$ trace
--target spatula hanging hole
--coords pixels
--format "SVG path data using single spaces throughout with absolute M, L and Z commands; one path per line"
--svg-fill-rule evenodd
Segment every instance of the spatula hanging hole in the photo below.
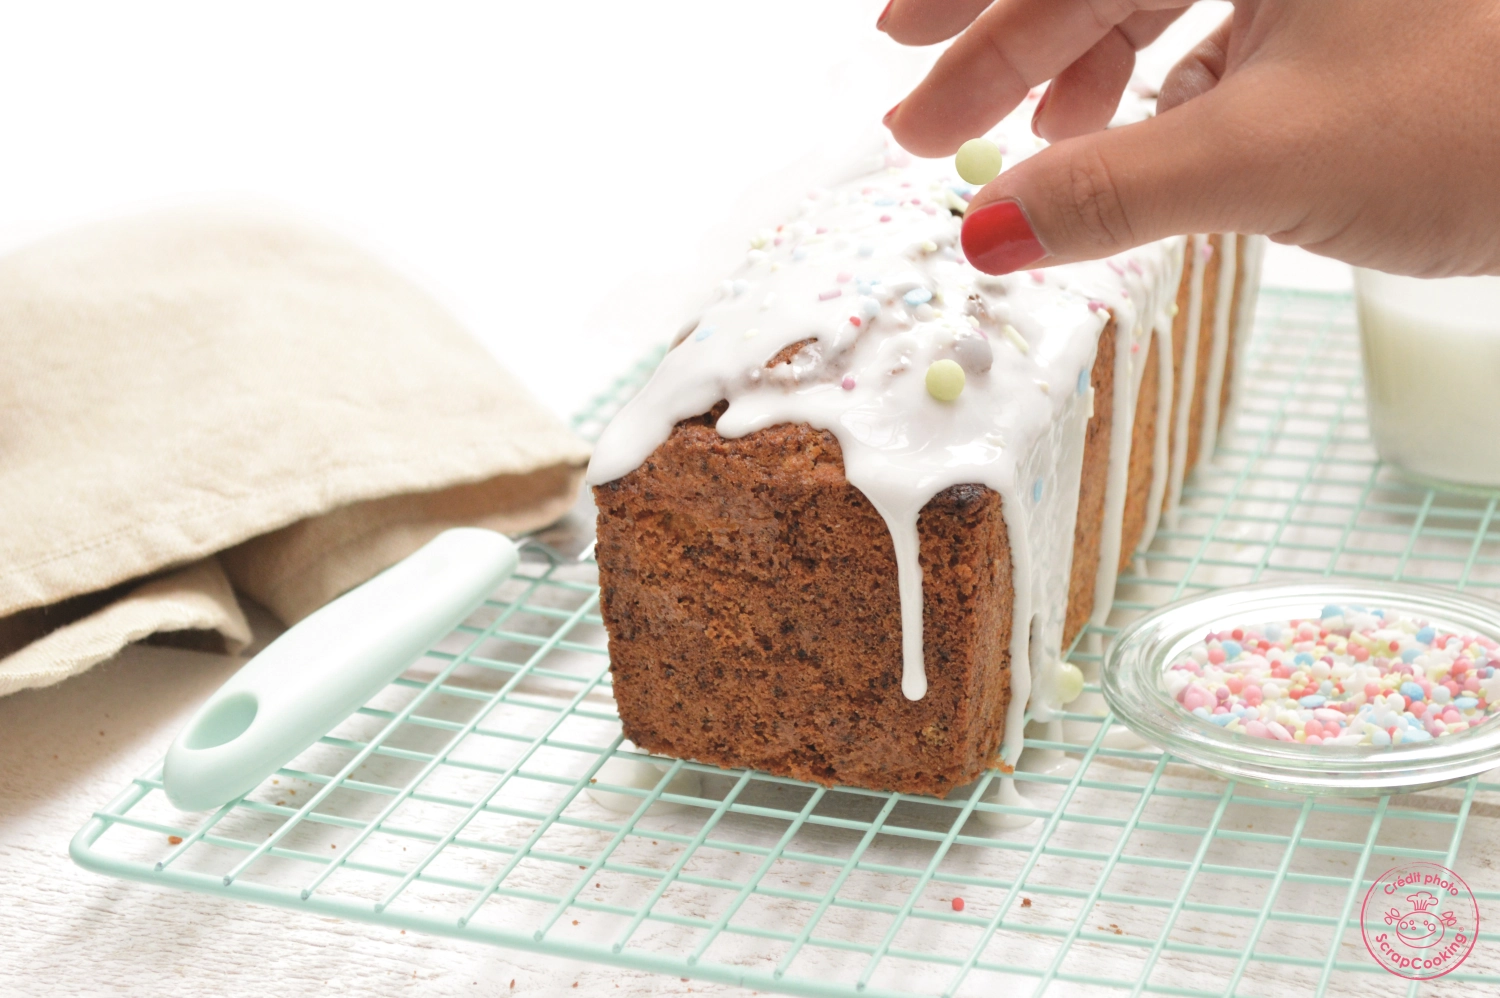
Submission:
M 230 742 L 245 732 L 254 720 L 258 710 L 258 702 L 252 693 L 241 692 L 222 699 L 203 715 L 193 728 L 186 742 L 188 749 L 198 750 L 213 748 Z

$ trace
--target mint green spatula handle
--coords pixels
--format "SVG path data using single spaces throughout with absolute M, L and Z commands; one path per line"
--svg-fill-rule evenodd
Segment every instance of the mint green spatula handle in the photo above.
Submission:
M 504 535 L 480 528 L 446 530 L 412 555 L 300 621 L 260 652 L 209 699 L 179 735 L 165 759 L 164 786 L 170 801 L 182 810 L 212 810 L 248 792 L 356 710 L 467 617 L 518 565 L 517 547 Z

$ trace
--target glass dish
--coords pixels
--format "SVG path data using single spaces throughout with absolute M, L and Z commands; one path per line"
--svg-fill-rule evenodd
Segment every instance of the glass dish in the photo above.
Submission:
M 1209 632 L 1294 619 L 1318 620 L 1325 604 L 1373 606 L 1425 618 L 1437 627 L 1481 635 L 1500 642 L 1500 605 L 1458 592 L 1401 583 L 1331 579 L 1302 583 L 1278 582 L 1222 589 L 1160 608 L 1129 625 L 1111 644 L 1103 660 L 1102 691 L 1117 719 L 1141 737 L 1180 758 L 1229 777 L 1270 788 L 1304 794 L 1352 797 L 1416 791 L 1462 780 L 1500 764 L 1500 721 L 1425 742 L 1391 747 L 1307 745 L 1256 738 L 1229 732 L 1191 716 L 1165 689 L 1165 669 Z

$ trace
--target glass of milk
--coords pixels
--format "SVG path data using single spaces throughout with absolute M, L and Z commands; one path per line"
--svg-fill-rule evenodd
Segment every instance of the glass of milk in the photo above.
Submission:
M 1380 458 L 1415 476 L 1455 484 L 1500 488 L 1500 327 L 1500 277 L 1412 278 L 1355 268 L 1355 284 L 1371 435 Z

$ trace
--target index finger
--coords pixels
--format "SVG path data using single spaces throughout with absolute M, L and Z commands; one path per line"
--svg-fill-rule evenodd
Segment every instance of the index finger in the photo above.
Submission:
M 900 145 L 919 156 L 951 155 L 963 141 L 983 134 L 1023 101 L 1030 89 L 1062 72 L 1129 16 L 1140 10 L 1158 10 L 1189 6 L 1193 0 L 996 0 L 942 55 L 927 76 L 886 121 Z

